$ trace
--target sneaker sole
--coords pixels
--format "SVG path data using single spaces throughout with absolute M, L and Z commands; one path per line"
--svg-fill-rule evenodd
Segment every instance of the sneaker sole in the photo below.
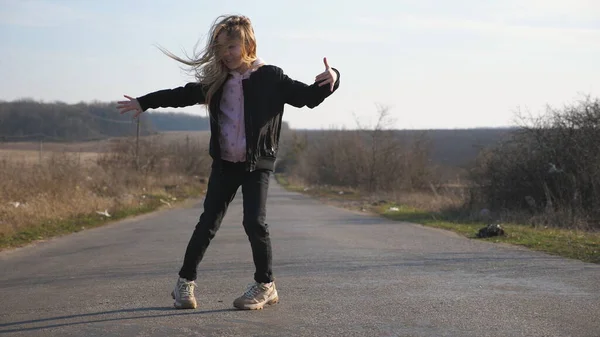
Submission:
M 235 307 L 242 310 L 259 310 L 263 309 L 265 305 L 272 305 L 276 304 L 280 301 L 279 300 L 278 296 L 270 300 L 263 303 L 259 303 L 246 305 L 241 305 L 239 306 L 234 303 L 234 307 Z
M 196 309 L 197 307 L 197 303 L 195 299 L 193 299 L 193 300 L 181 302 L 175 301 L 174 306 L 177 309 Z M 171 295 L 173 299 L 176 299 L 175 296 L 174 292 L 172 292 Z

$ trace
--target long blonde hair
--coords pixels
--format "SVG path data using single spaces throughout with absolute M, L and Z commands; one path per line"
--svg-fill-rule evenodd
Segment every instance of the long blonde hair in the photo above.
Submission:
M 212 98 L 215 93 L 227 78 L 229 71 L 222 61 L 221 57 L 218 52 L 219 48 L 217 37 L 224 31 L 230 39 L 239 39 L 241 43 L 242 61 L 246 66 L 250 66 L 257 57 L 256 49 L 256 40 L 250 19 L 244 16 L 236 15 L 222 15 L 215 20 L 210 29 L 206 43 L 205 48 L 198 52 L 191 58 L 190 57 L 186 60 L 179 57 L 159 46 L 157 47 L 168 56 L 190 67 L 190 70 L 195 73 L 196 80 L 206 88 L 206 103 L 209 107 Z

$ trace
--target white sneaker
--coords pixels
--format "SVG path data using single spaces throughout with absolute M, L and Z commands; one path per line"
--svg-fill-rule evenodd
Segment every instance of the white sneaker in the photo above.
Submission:
M 174 307 L 178 309 L 194 309 L 198 306 L 194 295 L 194 290 L 196 285 L 194 281 L 189 281 L 185 279 L 178 278 L 175 288 L 171 294 L 174 300 L 175 300 Z
M 258 283 L 254 283 L 249 285 L 249 286 L 245 293 L 234 301 L 233 306 L 239 309 L 254 310 L 263 308 L 265 304 L 271 305 L 278 303 L 279 300 L 277 291 L 274 282 L 270 284 Z

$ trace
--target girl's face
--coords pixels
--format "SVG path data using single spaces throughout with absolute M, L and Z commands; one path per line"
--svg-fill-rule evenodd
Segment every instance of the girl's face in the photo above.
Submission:
M 217 51 L 223 63 L 228 69 L 241 72 L 245 70 L 245 66 L 242 60 L 242 52 L 241 43 L 240 39 L 234 38 L 229 37 L 226 33 L 222 33 L 218 35 L 217 40 L 218 49 Z

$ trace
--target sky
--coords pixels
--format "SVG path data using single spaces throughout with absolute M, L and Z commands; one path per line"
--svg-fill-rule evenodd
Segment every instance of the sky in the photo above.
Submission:
M 26 98 L 50 102 L 112 102 L 123 99 L 123 95 L 138 96 L 157 90 L 177 87 L 194 80 L 177 62 L 164 55 L 156 46 L 161 46 L 181 56 L 193 53 L 195 44 L 202 43 L 214 19 L 221 14 L 243 14 L 252 20 L 258 44 L 258 55 L 268 63 L 281 67 L 290 77 L 309 84 L 324 70 L 323 57 L 341 73 L 339 90 L 314 109 L 286 106 L 284 118 L 292 128 L 315 129 L 368 127 L 375 125 L 380 109 L 386 108 L 390 117 L 385 126 L 400 129 L 442 129 L 514 126 L 517 112 L 535 115 L 545 112 L 547 106 L 560 109 L 587 96 L 600 97 L 600 0 L 368 0 L 239 1 L 167 0 L 0 0 L 0 100 L 9 101 Z M 207 115 L 203 106 L 161 110 Z

